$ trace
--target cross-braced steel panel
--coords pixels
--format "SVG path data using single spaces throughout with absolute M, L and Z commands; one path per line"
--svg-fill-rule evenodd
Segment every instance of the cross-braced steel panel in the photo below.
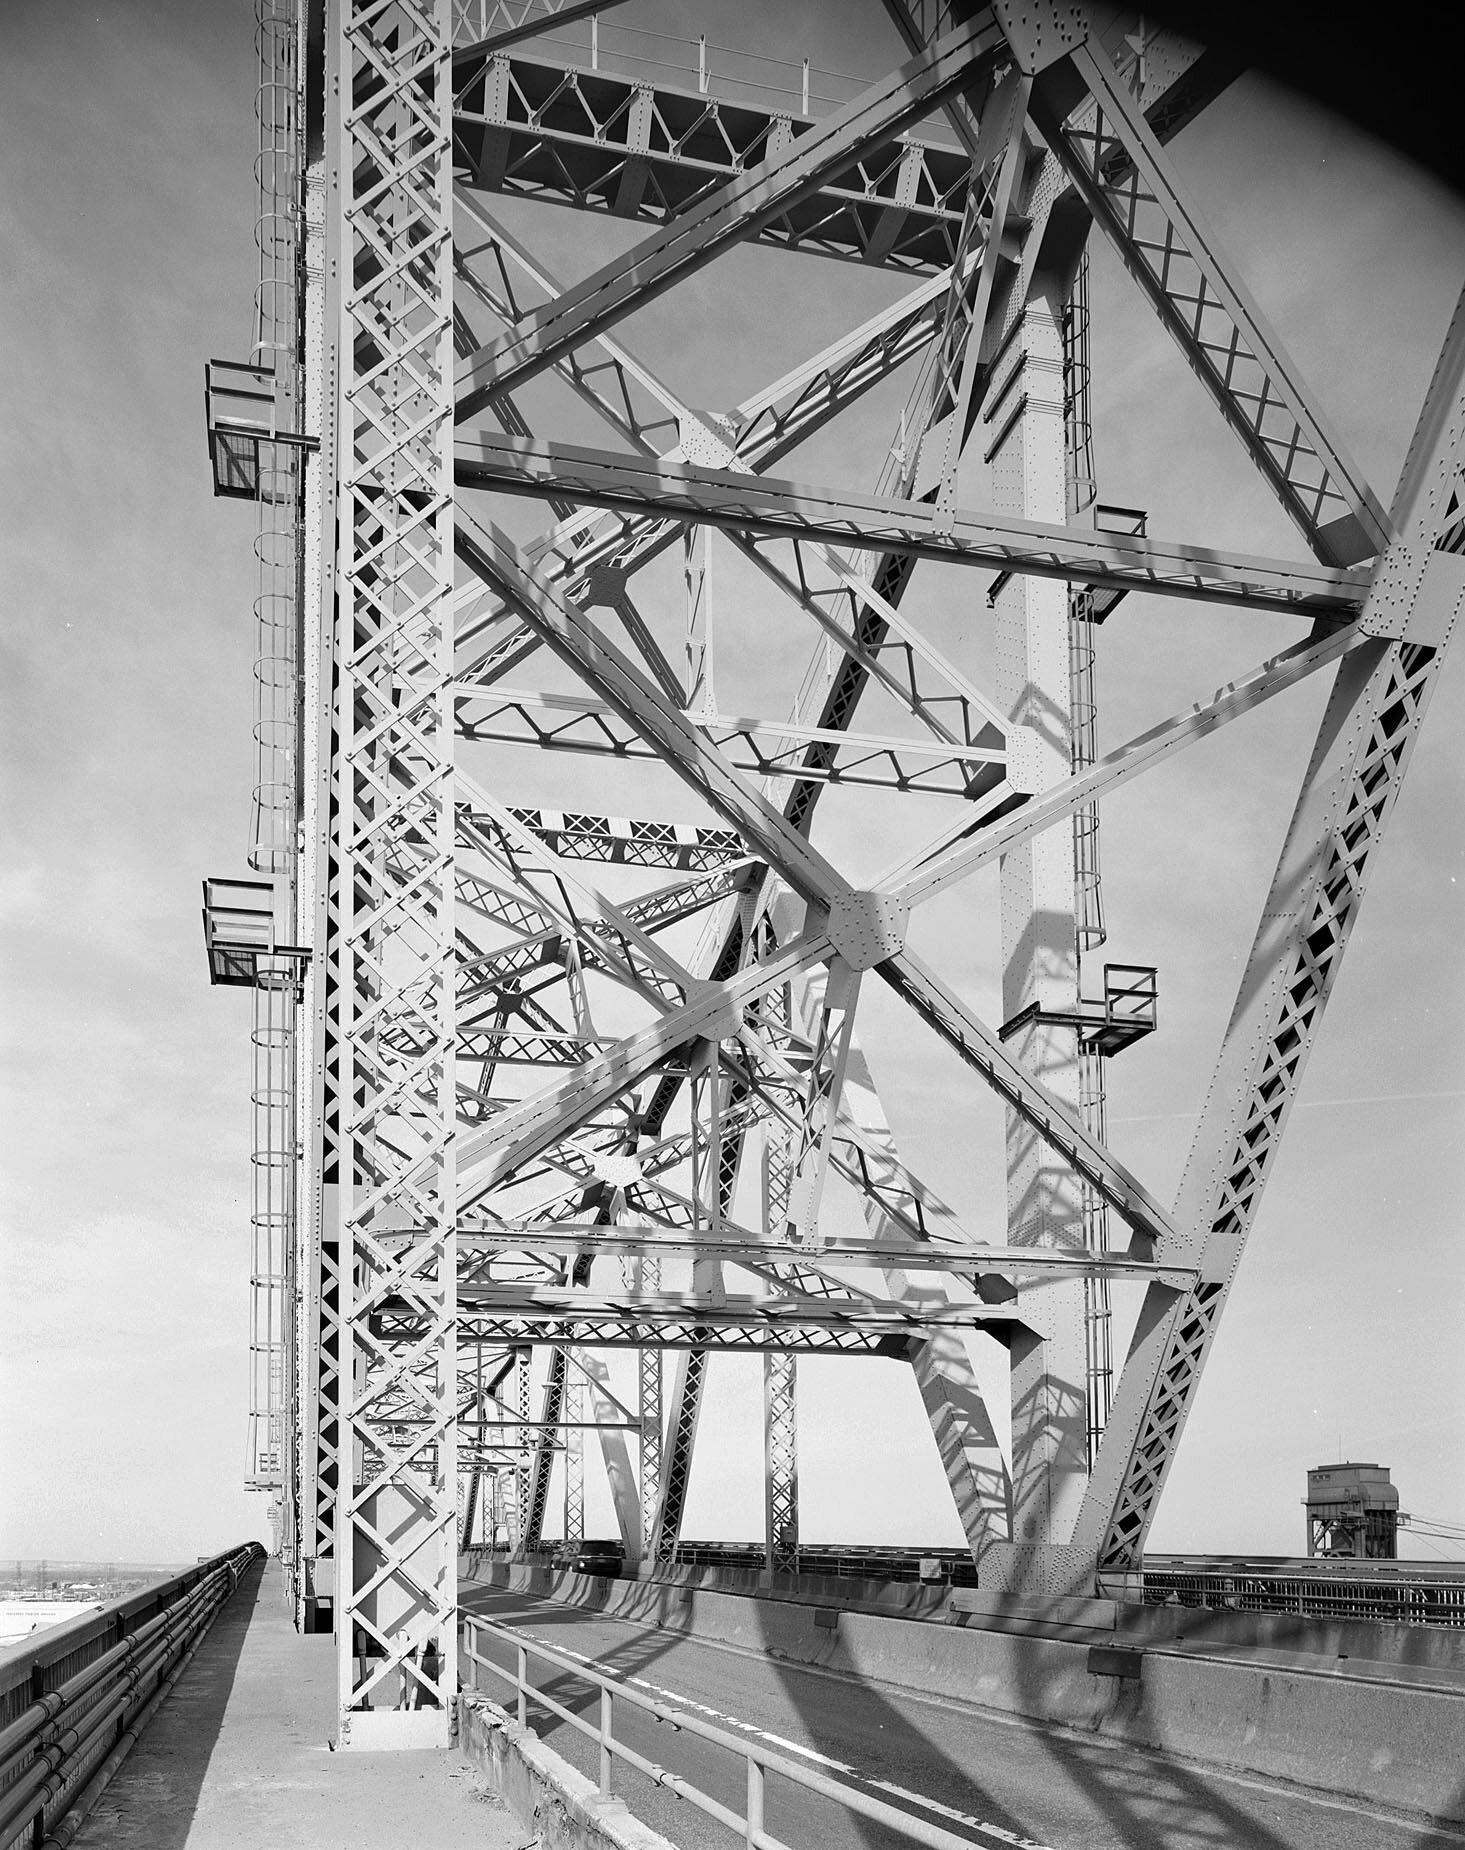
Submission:
M 343 1070 L 340 1175 L 342 1441 L 335 1526 L 342 1746 L 447 1745 L 456 1686 L 456 1265 L 452 742 L 448 686 L 452 651 L 451 274 L 448 0 L 343 0 L 332 16 L 331 50 L 340 196 L 334 283 L 339 314 L 338 609 L 335 643 L 341 788 Z M 388 1298 L 411 1304 L 415 1321 L 400 1338 L 382 1329 L 381 1307 Z

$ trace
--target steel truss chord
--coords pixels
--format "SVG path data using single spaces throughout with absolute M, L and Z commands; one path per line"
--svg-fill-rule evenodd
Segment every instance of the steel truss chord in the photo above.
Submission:
M 1024 573 L 1123 591 L 1148 590 L 1176 597 L 1341 621 L 1358 610 L 1367 588 L 1368 574 L 1329 566 L 1252 557 L 1181 543 L 958 510 L 943 515 L 927 502 L 894 500 L 732 472 L 522 438 L 478 433 L 458 440 L 454 468 L 459 485 L 542 499 L 566 498 L 662 519 L 699 521 L 741 532 L 851 545 L 978 568 Z

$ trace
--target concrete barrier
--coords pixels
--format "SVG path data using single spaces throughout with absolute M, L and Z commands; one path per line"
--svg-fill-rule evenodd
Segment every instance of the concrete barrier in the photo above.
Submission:
M 1390 1642 L 1368 1634 L 1404 1628 L 1347 1625 L 1347 1642 L 1380 1651 L 1377 1657 L 1309 1650 L 1283 1625 L 1264 1625 L 1265 1642 L 1246 1647 L 1229 1641 L 1252 1615 L 1225 1614 L 1177 1639 L 1178 1619 L 1160 1608 L 1153 1638 L 1118 1623 L 1112 1601 L 1072 1601 L 1055 1608 L 963 1593 L 942 1622 L 849 1611 L 810 1606 L 647 1580 L 606 1580 L 547 1570 L 479 1564 L 477 1577 L 488 1584 L 841 1675 L 1078 1729 L 1201 1763 L 1327 1791 L 1425 1819 L 1465 1823 L 1465 1684 L 1453 1644 L 1418 1645 L 1407 1664 L 1389 1656 Z M 1339 1628 L 1312 1624 L 1303 1635 L 1308 1643 L 1337 1643 Z
M 671 1842 L 636 1819 L 621 1799 L 601 1795 L 596 1786 L 497 1705 L 478 1695 L 461 1695 L 459 1711 L 459 1750 L 483 1773 L 492 1789 L 507 1803 L 525 1829 L 532 1833 L 538 1850 L 677 1850 Z

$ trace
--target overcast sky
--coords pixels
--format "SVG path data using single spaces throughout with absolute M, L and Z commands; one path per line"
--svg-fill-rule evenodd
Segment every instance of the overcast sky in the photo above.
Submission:
M 264 1531 L 264 1500 L 244 1494 L 248 1216 L 248 998 L 207 987 L 198 915 L 201 876 L 243 872 L 251 778 L 252 510 L 211 498 L 202 422 L 203 361 L 248 353 L 254 271 L 252 8 L 248 4 L 57 6 L 11 2 L 0 90 L 0 317 L 8 359 L 0 440 L 5 806 L 4 1382 L 0 1382 L 0 1553 L 182 1559 Z M 1405 1509 L 1465 1523 L 1461 1102 L 1465 880 L 1460 823 L 1465 660 L 1447 667 L 1161 1509 L 1154 1548 L 1300 1552 L 1305 1467 L 1342 1454 L 1390 1464 Z M 1435 186 L 1348 130 L 1247 77 L 1182 138 L 1175 156 L 1219 235 L 1385 501 L 1465 268 L 1465 213 Z M 1325 689 L 1310 683 L 1113 801 L 1104 814 L 1110 957 L 1160 965 L 1162 1031 L 1112 1068 L 1114 1148 L 1163 1199 L 1173 1192 Z M 1298 557 L 1298 542 L 1113 264 L 1100 255 L 1094 272 L 1097 422 L 1102 498 L 1150 509 L 1152 533 Z M 893 296 L 898 282 L 818 260 L 739 251 L 624 331 L 695 404 L 730 404 Z M 828 1361 L 803 1367 L 802 1520 L 809 1540 L 956 1541 L 960 1535 L 904 1368 Z M 1000 1116 L 872 983 L 860 1022 L 907 1158 L 996 1238 Z M 1103 744 L 1112 745 L 1294 639 L 1286 623 L 1133 596 L 1104 631 L 1099 668 Z M 760 1531 L 757 1364 L 722 1360 L 698 1456 L 686 1532 L 737 1539 Z M 867 77 L 901 55 L 876 3 L 738 9 L 747 43 Z M 994 886 L 979 880 L 932 905 L 914 939 L 992 1019 L 998 1011 Z M 903 384 L 811 447 L 787 473 L 872 486 Z M 725 708 L 780 712 L 808 643 L 755 612 Z M 958 573 L 922 570 L 909 606 L 980 677 L 986 662 L 976 588 Z M 854 873 L 875 872 L 906 813 L 846 796 L 823 807 L 820 845 Z M 585 272 L 629 234 L 564 212 L 518 207 L 511 219 L 566 276 Z M 568 802 L 594 770 L 519 756 L 509 800 Z M 607 1505 L 590 1471 L 590 1529 L 607 1529 Z M 674 9 L 643 5 L 623 17 L 659 25 Z M 570 421 L 544 432 L 605 441 Z M 690 32 L 710 7 L 676 11 Z

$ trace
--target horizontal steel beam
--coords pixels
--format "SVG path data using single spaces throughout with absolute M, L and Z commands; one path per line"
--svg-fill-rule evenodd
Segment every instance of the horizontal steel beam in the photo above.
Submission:
M 651 223 L 666 223 L 720 183 L 732 182 L 772 152 L 805 138 L 813 124 L 790 113 L 619 74 L 552 65 L 541 55 L 493 56 L 480 50 L 475 57 L 455 53 L 454 159 L 457 176 L 475 189 Z M 885 136 L 809 196 L 790 203 L 753 234 L 759 243 L 918 275 L 939 272 L 952 262 L 968 183 L 969 157 L 957 149 L 901 137 Z
M 926 737 L 905 739 L 806 726 L 757 716 L 715 714 L 697 717 L 696 723 L 736 770 L 759 777 L 900 790 L 914 794 L 968 797 L 988 790 L 1007 763 L 1003 745 L 954 744 Z M 490 682 L 481 686 L 468 676 L 452 681 L 457 734 L 472 741 L 526 745 L 538 749 L 626 759 L 659 757 L 658 751 L 630 725 L 593 697 L 547 693 Z M 813 743 L 831 748 L 814 758 L 806 749 Z
M 509 436 L 480 433 L 457 440 L 454 472 L 458 485 L 547 500 L 564 498 L 667 519 L 690 520 L 746 533 L 804 539 L 1129 591 L 1142 590 L 1316 618 L 1344 619 L 1362 606 L 1370 574 L 1302 562 L 1280 561 L 1096 529 L 1074 529 L 962 510 L 943 517 L 931 503 L 895 500 L 793 482 Z
M 731 1353 L 781 1353 L 860 1356 L 905 1360 L 912 1336 L 861 1329 L 840 1329 L 802 1321 L 761 1327 L 693 1321 L 636 1322 L 613 1318 L 601 1320 L 583 1316 L 546 1319 L 461 1309 L 458 1326 L 459 1345 L 546 1344 L 556 1347 L 582 1347 L 717 1351 Z
M 458 1286 L 460 1308 L 469 1312 L 507 1312 L 530 1319 L 585 1316 L 595 1321 L 617 1320 L 649 1325 L 692 1322 L 755 1329 L 790 1323 L 798 1326 L 917 1335 L 932 1325 L 967 1327 L 1013 1322 L 1012 1308 L 979 1302 L 926 1301 L 908 1310 L 890 1301 L 870 1302 L 862 1298 L 816 1298 L 793 1294 L 776 1299 L 729 1293 L 714 1301 L 692 1292 L 625 1291 L 605 1298 L 574 1288 L 506 1286 L 463 1281 Z
M 746 1261 L 911 1269 L 956 1273 L 999 1271 L 1016 1275 L 1137 1277 L 1182 1287 L 1196 1276 L 1193 1268 L 1161 1264 L 1119 1252 L 1000 1246 L 971 1242 L 830 1239 L 807 1243 L 717 1233 L 697 1234 L 658 1225 L 639 1229 L 598 1222 L 535 1222 L 514 1226 L 476 1227 L 469 1221 L 459 1221 L 459 1252 L 474 1255 L 486 1250 L 565 1250 L 593 1257 L 658 1257 L 673 1254 L 716 1258 L 737 1264 Z
M 545 809 L 512 808 L 509 813 L 544 842 L 545 846 L 559 858 L 702 872 L 721 867 L 746 858 L 746 848 L 736 831 L 656 820 L 631 819 Z M 467 815 L 477 827 L 492 830 L 492 817 L 474 814 L 469 805 Z

